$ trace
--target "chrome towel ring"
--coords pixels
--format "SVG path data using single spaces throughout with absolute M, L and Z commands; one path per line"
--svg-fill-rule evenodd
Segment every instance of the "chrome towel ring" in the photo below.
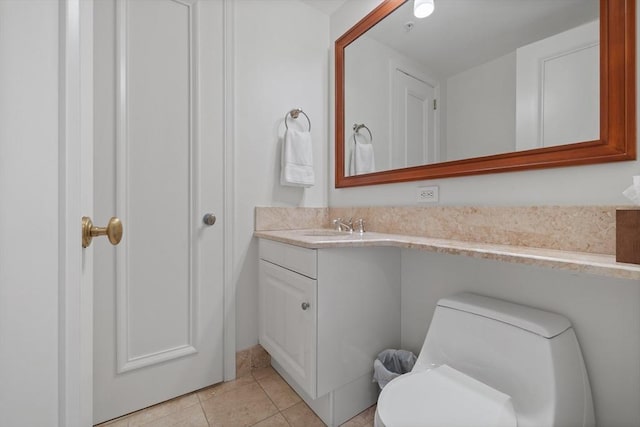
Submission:
M 364 128 L 365 129 L 366 129 L 369 135 L 369 143 L 372 143 L 373 139 L 372 134 L 369 128 L 364 124 L 360 124 L 354 123 L 353 127 L 354 135 L 353 134 L 354 142 L 355 144 L 356 140 L 356 135 L 360 135 L 360 130 Z
M 311 122 L 308 116 L 301 108 L 296 108 L 298 109 L 293 109 L 288 112 L 285 116 L 285 126 L 288 131 L 288 127 L 287 120 L 290 115 L 294 120 L 298 118 L 300 113 L 304 115 L 306 118 L 308 122 L 308 130 L 310 133 L 311 127 Z

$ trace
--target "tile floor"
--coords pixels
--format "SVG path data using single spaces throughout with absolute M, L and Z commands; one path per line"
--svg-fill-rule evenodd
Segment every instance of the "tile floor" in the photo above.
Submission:
M 100 425 L 97 427 L 129 427 L 138 426 L 161 427 L 240 427 L 244 426 L 267 427 L 321 427 L 325 425 L 310 409 L 273 368 L 269 367 L 253 369 L 250 373 L 230 382 L 223 383 L 206 388 L 136 412 Z M 374 405 L 345 423 L 341 427 L 372 427 L 375 411 Z

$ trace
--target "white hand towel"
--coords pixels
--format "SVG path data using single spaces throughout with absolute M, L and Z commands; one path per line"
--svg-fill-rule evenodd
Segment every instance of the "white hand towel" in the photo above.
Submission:
M 312 154 L 313 148 L 310 132 L 290 129 L 286 131 L 282 149 L 281 185 L 304 187 L 312 187 L 315 183 L 315 179 L 313 165 L 313 158 Z
M 351 153 L 350 168 L 350 175 L 357 175 L 375 172 L 375 168 L 374 149 L 372 143 L 362 143 L 356 141 Z

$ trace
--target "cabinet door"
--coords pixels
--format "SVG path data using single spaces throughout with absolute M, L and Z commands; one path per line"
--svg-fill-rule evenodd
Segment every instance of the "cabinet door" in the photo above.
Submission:
M 260 280 L 259 285 L 260 317 L 260 343 L 283 368 L 312 398 L 316 397 L 316 281 L 263 260 L 260 260 Z

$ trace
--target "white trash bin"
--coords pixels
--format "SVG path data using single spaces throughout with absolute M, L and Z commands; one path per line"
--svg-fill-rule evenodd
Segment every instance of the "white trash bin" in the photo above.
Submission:
M 412 370 L 415 364 L 417 359 L 416 355 L 409 351 L 405 350 L 386 349 L 379 353 L 374 363 L 374 369 L 373 382 L 377 382 L 381 390 L 388 382 L 389 382 L 395 378 Z

